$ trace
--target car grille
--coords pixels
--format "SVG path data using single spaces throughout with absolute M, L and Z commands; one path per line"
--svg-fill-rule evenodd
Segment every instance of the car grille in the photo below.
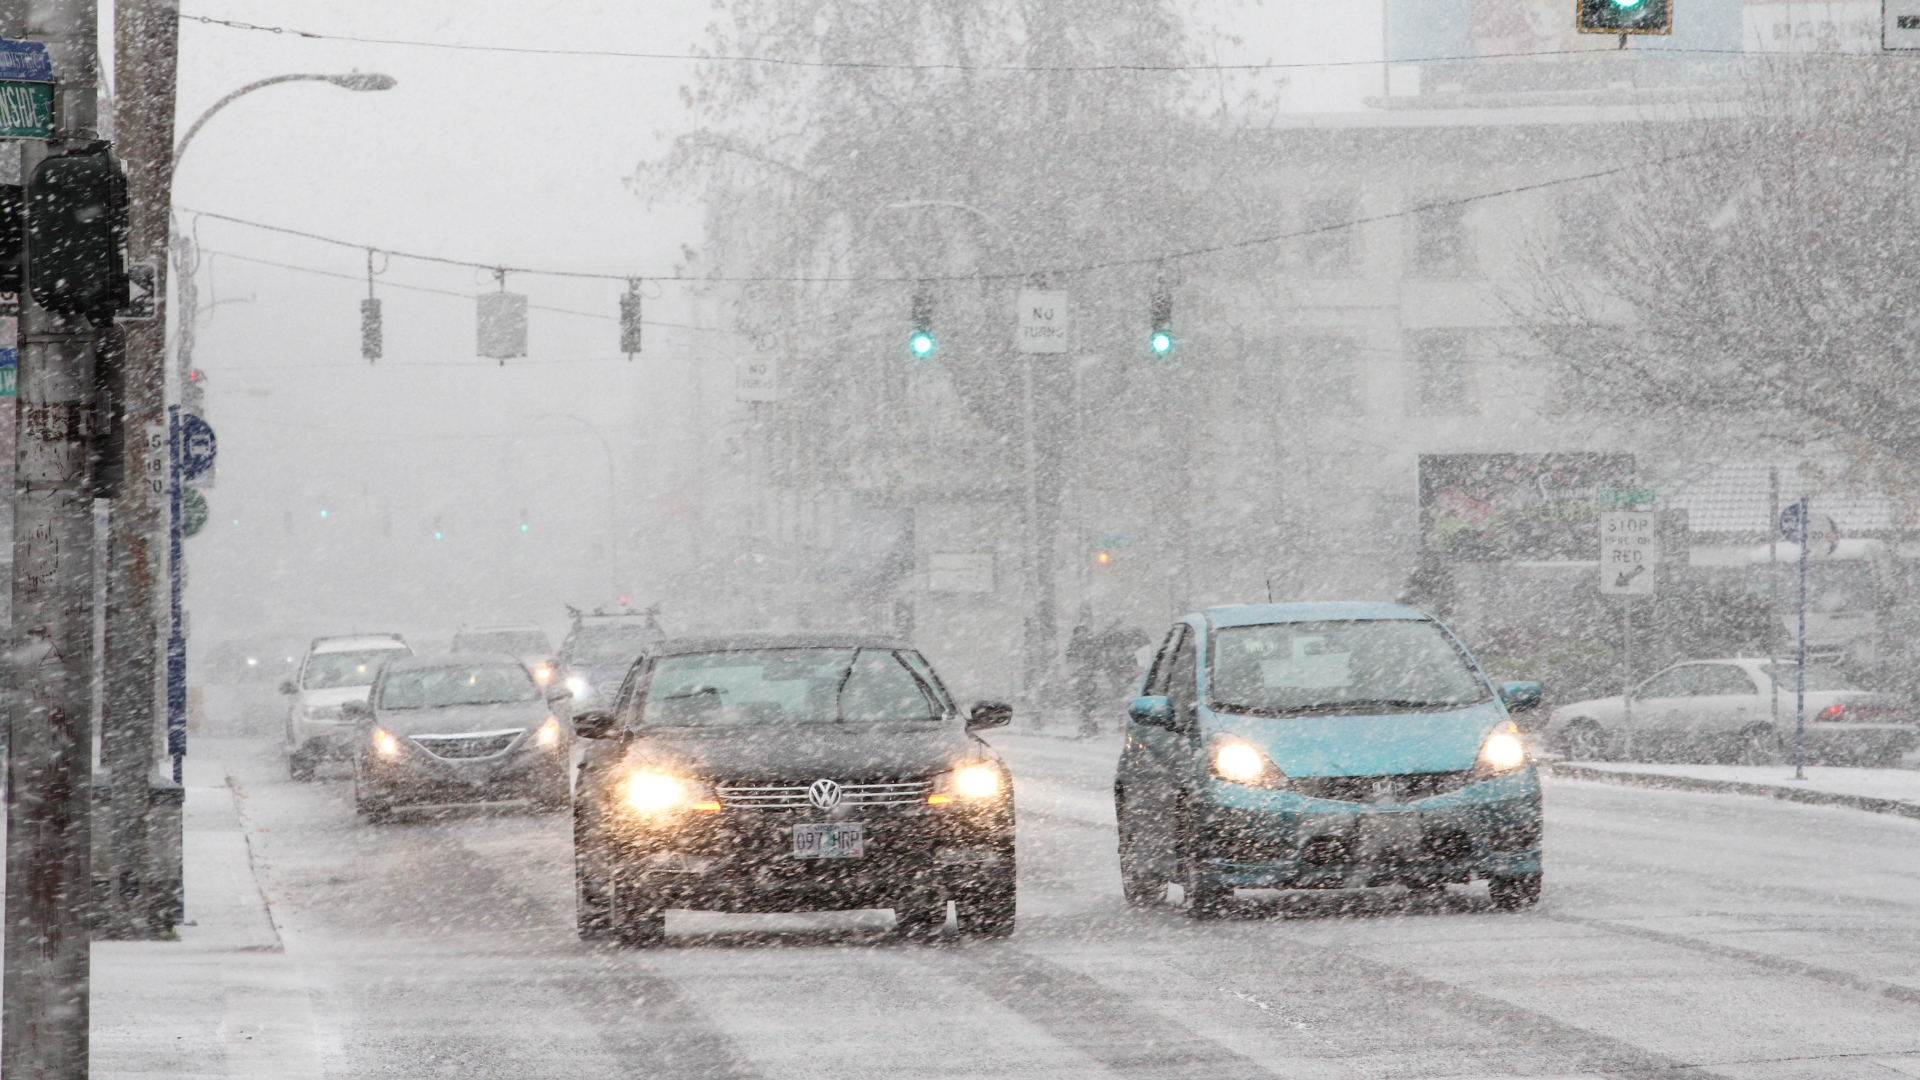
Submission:
M 923 803 L 933 787 L 930 780 L 841 784 L 838 805 L 859 806 L 890 806 Z M 809 797 L 810 786 L 772 786 L 722 785 L 717 788 L 722 805 L 731 808 L 776 809 L 799 809 L 812 807 Z
M 1443 772 L 1389 775 L 1291 778 L 1288 782 L 1289 789 L 1311 798 L 1358 803 L 1373 803 L 1390 794 L 1394 802 L 1423 799 L 1462 789 L 1470 782 L 1470 772 Z
M 504 753 L 522 733 L 524 728 L 498 731 L 457 734 L 427 734 L 410 736 L 411 740 L 432 756 L 444 760 L 470 760 L 488 758 Z

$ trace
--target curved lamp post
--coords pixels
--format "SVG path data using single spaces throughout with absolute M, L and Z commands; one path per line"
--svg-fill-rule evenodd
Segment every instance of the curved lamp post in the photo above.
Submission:
M 615 459 L 610 444 L 598 426 L 582 417 L 574 414 L 543 413 L 535 415 L 532 419 L 554 419 L 571 421 L 582 426 L 597 439 L 605 455 L 609 492 L 608 512 L 609 560 L 613 592 L 616 599 L 620 594 L 622 584 L 617 481 Z
M 385 91 L 397 85 L 397 80 L 388 75 L 377 73 L 355 73 L 328 75 L 304 73 L 275 76 L 249 83 L 225 95 L 202 113 L 187 130 L 174 149 L 173 157 L 175 169 L 188 146 L 206 123 L 219 111 L 241 97 L 269 86 L 291 82 L 323 82 L 354 91 Z

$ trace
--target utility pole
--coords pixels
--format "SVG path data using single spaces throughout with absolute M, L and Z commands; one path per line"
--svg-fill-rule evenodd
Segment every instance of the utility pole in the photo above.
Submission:
M 94 330 L 85 317 L 48 313 L 26 289 L 21 296 L 13 581 L 14 630 L 8 650 L 10 684 L 4 974 L 0 994 L 0 1072 L 10 1080 L 80 1080 L 88 1074 L 91 757 L 90 693 L 92 618 L 92 470 Z M 0 10 L 0 33 L 46 43 L 55 76 L 52 141 L 21 143 L 23 181 L 55 150 L 96 137 L 96 10 L 92 0 L 9 0 Z
M 107 708 L 102 724 L 102 763 L 112 782 L 109 799 L 106 909 L 100 913 L 101 931 L 112 938 L 140 938 L 166 933 L 176 921 L 180 875 L 177 829 L 153 830 L 153 806 L 158 801 L 177 817 L 179 787 L 169 782 L 153 783 L 157 715 L 160 554 L 158 543 L 166 492 L 165 330 L 179 10 L 178 0 L 115 0 L 116 128 L 120 158 L 129 176 L 129 263 L 152 266 L 152 318 L 125 322 L 125 488 L 112 505 L 106 626 Z

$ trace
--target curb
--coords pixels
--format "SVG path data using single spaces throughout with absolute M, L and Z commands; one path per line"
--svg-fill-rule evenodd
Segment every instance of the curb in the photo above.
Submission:
M 1548 775 L 1568 779 L 1593 781 L 1631 786 L 1750 795 L 1815 805 L 1839 806 L 1877 813 L 1920 819 L 1920 804 L 1896 800 L 1735 781 L 1722 781 L 1665 775 L 1624 772 L 1542 761 Z

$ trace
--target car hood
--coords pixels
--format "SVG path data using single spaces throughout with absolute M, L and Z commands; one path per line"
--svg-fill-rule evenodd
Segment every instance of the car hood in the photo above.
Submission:
M 957 724 L 943 723 L 931 726 L 822 724 L 810 727 L 735 729 L 648 729 L 630 744 L 625 755 L 629 763 L 670 769 L 706 779 L 729 782 L 759 781 L 804 784 L 823 778 L 855 782 L 880 779 L 920 777 L 947 770 L 963 759 L 998 758 L 987 745 L 961 731 Z
M 400 735 L 433 734 L 450 734 L 533 727 L 550 714 L 544 702 L 516 702 L 512 703 L 376 711 L 376 723 L 387 731 Z
M 1235 734 L 1258 746 L 1283 773 L 1289 776 L 1361 776 L 1464 771 L 1475 765 L 1481 746 L 1495 725 L 1508 717 L 1496 700 L 1463 709 L 1439 713 L 1412 713 L 1366 716 L 1323 716 L 1267 718 L 1205 712 L 1204 729 Z
M 307 708 L 335 707 L 351 701 L 367 701 L 371 685 L 352 686 L 302 690 L 299 694 L 299 704 Z

